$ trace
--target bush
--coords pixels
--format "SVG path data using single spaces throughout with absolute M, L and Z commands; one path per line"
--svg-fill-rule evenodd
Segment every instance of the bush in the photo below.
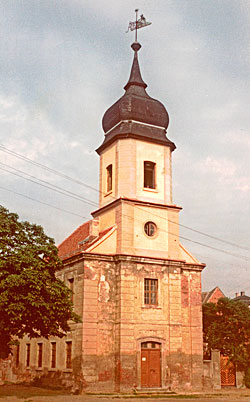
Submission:
M 243 381 L 246 387 L 249 388 L 250 388 L 250 368 L 247 368 L 245 372 Z

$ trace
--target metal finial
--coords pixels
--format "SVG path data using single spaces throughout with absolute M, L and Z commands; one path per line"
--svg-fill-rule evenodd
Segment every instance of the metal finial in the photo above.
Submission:
M 135 42 L 137 42 L 137 37 L 138 23 L 138 13 L 139 9 L 135 9 L 136 16 L 136 20 L 135 35 Z
M 138 29 L 149 25 L 151 24 L 151 22 L 147 22 L 146 19 L 142 13 L 139 19 L 138 18 L 138 13 L 139 9 L 135 9 L 136 17 L 136 21 L 132 22 L 130 20 L 128 28 L 129 29 L 125 32 L 134 31 L 135 29 L 135 42 L 137 42 L 137 33 Z

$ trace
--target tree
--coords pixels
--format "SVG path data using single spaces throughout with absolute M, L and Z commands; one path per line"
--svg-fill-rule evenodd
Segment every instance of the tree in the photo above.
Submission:
M 241 367 L 246 373 L 250 364 L 250 310 L 246 305 L 239 301 L 234 301 L 227 298 L 220 298 L 217 304 L 211 303 L 207 303 L 203 305 L 203 322 L 204 340 L 207 344 L 209 349 L 218 349 L 224 356 L 228 356 L 230 360 Z
M 79 322 L 80 318 L 73 312 L 73 306 L 70 299 L 71 292 L 62 281 L 56 278 L 56 271 L 62 267 L 62 263 L 58 256 L 54 240 L 45 234 L 42 227 L 28 222 L 19 221 L 18 215 L 10 212 L 0 205 L 0 341 L 0 357 L 6 357 L 11 349 L 11 344 L 18 338 L 22 338 L 26 333 L 30 338 L 41 337 L 47 338 L 52 335 L 60 337 L 64 336 L 69 329 L 68 321 Z

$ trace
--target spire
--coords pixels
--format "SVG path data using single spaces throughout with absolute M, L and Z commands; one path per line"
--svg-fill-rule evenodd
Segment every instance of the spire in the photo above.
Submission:
M 157 100 L 149 96 L 146 91 L 147 85 L 142 78 L 139 66 L 137 53 L 142 46 L 136 40 L 131 46 L 134 52 L 134 57 L 129 79 L 124 88 L 126 93 L 110 107 L 106 111 L 103 117 L 102 122 L 103 129 L 105 133 L 105 138 L 103 143 L 97 150 L 98 154 L 107 146 L 119 138 L 135 138 L 154 143 L 163 144 L 169 146 L 173 152 L 175 145 L 166 137 L 166 133 L 169 123 L 169 117 L 165 106 Z
M 141 74 L 139 65 L 137 52 L 140 50 L 141 46 L 139 42 L 134 42 L 131 46 L 131 47 L 134 51 L 134 58 L 131 70 L 130 76 L 128 82 L 124 88 L 126 92 L 130 86 L 134 85 L 143 87 L 144 89 L 148 86 L 147 85 L 143 80 Z

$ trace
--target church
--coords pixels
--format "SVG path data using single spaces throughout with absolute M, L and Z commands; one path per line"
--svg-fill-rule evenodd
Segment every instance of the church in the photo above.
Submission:
M 150 97 L 146 91 L 147 85 L 142 78 L 137 55 L 141 46 L 136 40 L 132 45 L 133 61 L 130 75 L 123 96 L 106 111 L 103 117 L 104 140 L 97 150 L 100 160 L 99 189 L 99 208 L 92 212 L 92 219 L 81 225 L 58 246 L 59 255 L 63 262 L 63 268 L 57 275 L 71 288 L 75 312 L 81 316 L 83 323 L 71 324 L 71 330 L 65 338 L 33 339 L 24 338 L 20 345 L 19 371 L 24 379 L 41 376 L 56 380 L 59 376 L 63 384 L 85 391 L 129 392 L 142 389 L 200 390 L 202 386 L 203 363 L 201 273 L 205 265 L 199 262 L 179 241 L 179 213 L 182 208 L 174 203 L 172 197 L 172 153 L 177 147 L 166 135 L 170 117 L 162 103 Z

